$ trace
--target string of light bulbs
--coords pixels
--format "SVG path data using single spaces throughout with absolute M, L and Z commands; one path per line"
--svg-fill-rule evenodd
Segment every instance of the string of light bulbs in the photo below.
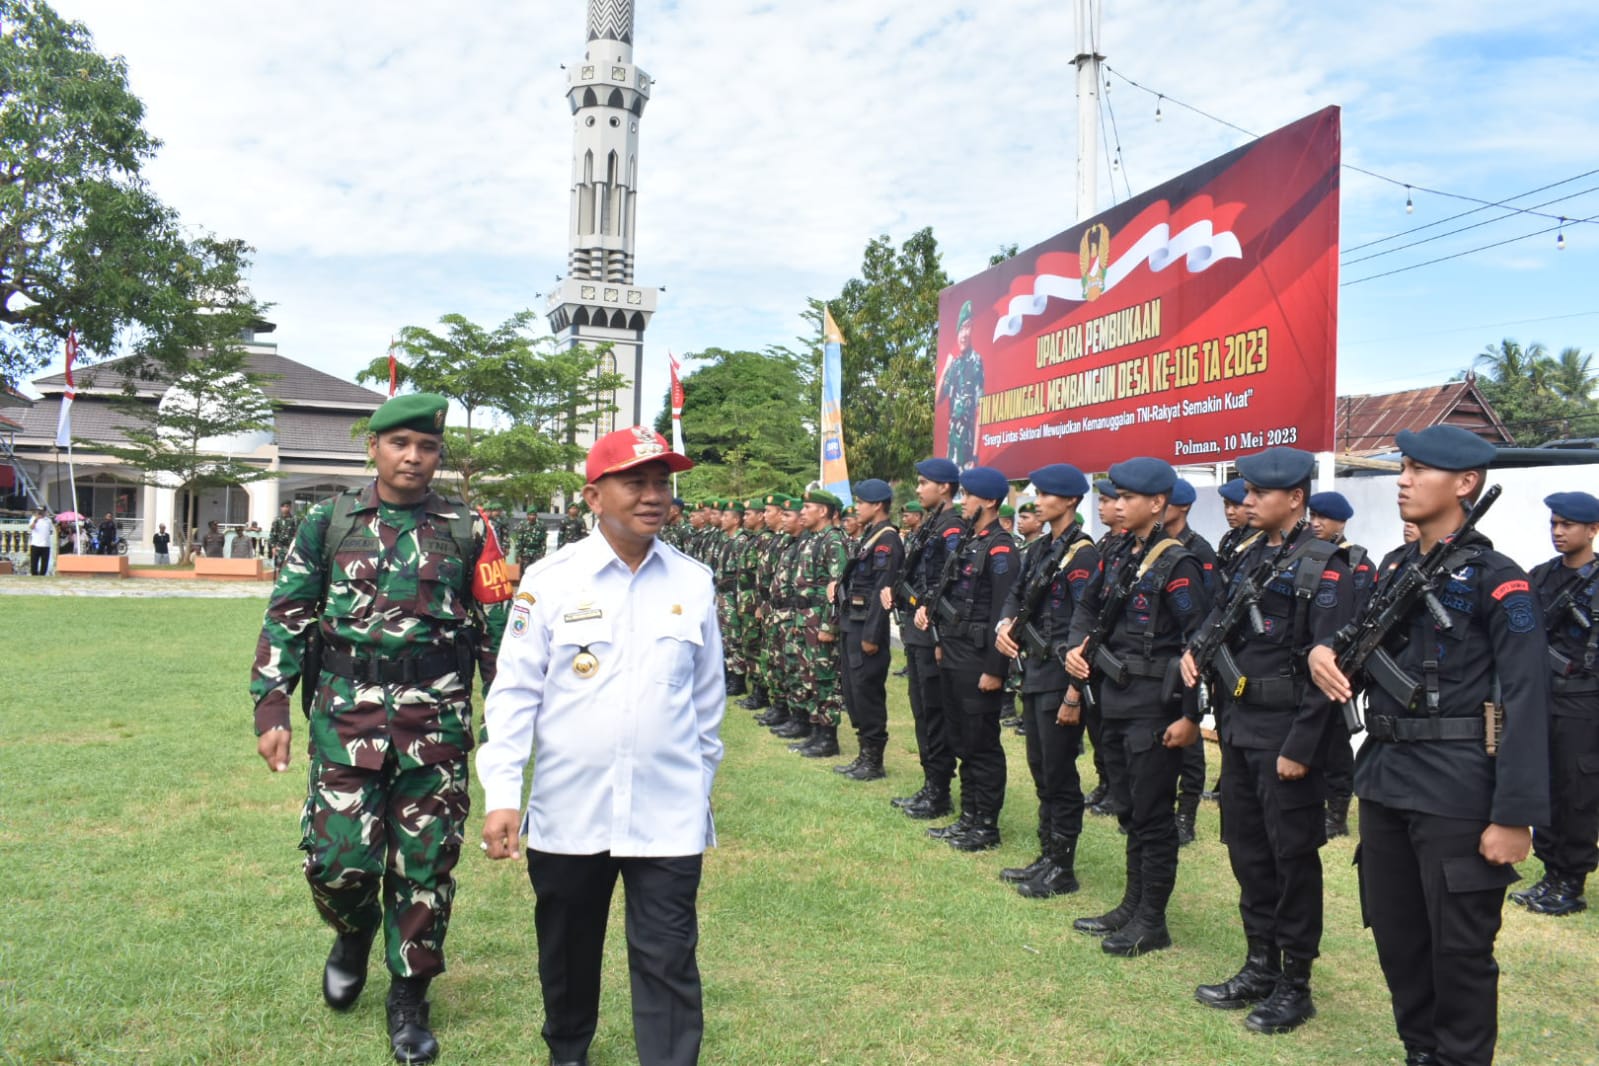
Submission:
M 1553 232 L 1557 233 L 1556 248 L 1562 250 L 1565 246 L 1564 229 L 1567 224 L 1581 224 L 1599 221 L 1599 213 L 1585 218 L 1571 218 L 1560 216 L 1556 225 L 1547 227 L 1502 240 L 1486 244 L 1429 260 L 1358 278 L 1340 282 L 1340 288 L 1413 270 L 1514 243 Z

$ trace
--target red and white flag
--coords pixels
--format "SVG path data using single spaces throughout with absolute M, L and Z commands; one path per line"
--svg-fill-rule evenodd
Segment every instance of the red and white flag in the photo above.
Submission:
M 398 367 L 394 346 L 393 337 L 388 350 L 389 378 L 388 396 L 391 398 L 395 396 L 397 389 Z
M 679 376 L 680 365 L 673 355 L 668 351 L 671 385 L 672 449 L 679 454 L 685 454 L 682 433 L 682 415 L 685 398 L 685 392 Z
M 78 351 L 75 330 L 69 332 L 66 344 L 66 361 L 65 372 L 66 388 L 62 394 L 55 445 L 60 448 L 70 447 L 71 431 L 70 409 L 75 396 L 75 385 L 73 375 L 73 365 Z

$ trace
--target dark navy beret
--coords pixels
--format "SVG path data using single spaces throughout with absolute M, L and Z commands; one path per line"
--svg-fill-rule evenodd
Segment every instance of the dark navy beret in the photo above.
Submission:
M 874 503 L 891 503 L 893 496 L 892 487 L 884 480 L 873 478 L 863 480 L 854 484 L 852 491 L 854 497 L 863 502 Z
M 1196 491 L 1192 484 L 1183 478 L 1176 478 L 1169 503 L 1176 506 L 1190 506 L 1195 503 L 1197 496 Z
M 994 468 L 978 466 L 969 469 L 959 475 L 959 484 L 966 493 L 979 498 L 988 500 L 1003 501 L 1008 497 L 1010 488 L 1009 482 L 1001 472 Z
M 686 506 L 685 501 L 680 497 L 674 497 L 671 502 L 671 504 L 681 509 Z
M 1247 486 L 1245 480 L 1241 477 L 1236 477 L 1217 487 L 1218 494 L 1225 500 L 1236 505 L 1243 505 L 1247 493 Z
M 1094 486 L 1101 497 L 1108 499 L 1114 499 L 1118 498 L 1118 494 L 1115 484 L 1109 477 L 1096 480 Z
M 1553 514 L 1571 521 L 1584 524 L 1599 523 L 1599 500 L 1587 492 L 1562 492 L 1545 497 L 1544 502 L 1550 509 Z
M 1110 478 L 1118 490 L 1143 495 L 1170 495 L 1177 480 L 1174 469 L 1165 461 L 1151 457 L 1136 457 L 1112 465 L 1109 471 Z
M 1057 463 L 1044 466 L 1031 472 L 1030 479 L 1039 492 L 1057 496 L 1081 498 L 1087 495 L 1089 486 L 1086 476 L 1076 467 L 1067 463 Z
M 1262 489 L 1291 489 L 1310 479 L 1316 466 L 1315 456 L 1310 452 L 1288 447 L 1275 447 L 1238 459 L 1236 465 L 1239 474 L 1247 483 Z
M 1497 453 L 1493 445 L 1470 431 L 1452 425 L 1435 425 L 1420 431 L 1401 430 L 1396 436 L 1396 443 L 1403 455 L 1429 467 L 1451 471 L 1465 471 L 1484 468 L 1490 465 Z
M 960 479 L 960 473 L 955 463 L 947 458 L 940 458 L 934 457 L 919 462 L 915 465 L 915 469 L 918 474 L 930 481 L 939 483 L 952 484 L 958 483 Z
M 1347 499 L 1340 492 L 1328 491 L 1312 494 L 1308 502 L 1309 511 L 1337 521 L 1347 521 L 1353 517 L 1354 511 Z

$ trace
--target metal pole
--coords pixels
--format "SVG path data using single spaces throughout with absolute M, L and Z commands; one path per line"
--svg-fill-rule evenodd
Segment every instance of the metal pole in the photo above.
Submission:
M 1080 223 L 1097 212 L 1097 156 L 1099 140 L 1098 114 L 1102 55 L 1098 53 L 1100 18 L 1100 0 L 1076 0 L 1076 31 L 1077 53 L 1073 61 L 1077 68 L 1078 137 L 1076 218 Z

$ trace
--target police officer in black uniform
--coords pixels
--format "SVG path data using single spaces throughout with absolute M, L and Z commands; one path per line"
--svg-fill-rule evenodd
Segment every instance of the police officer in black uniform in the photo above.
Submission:
M 961 473 L 959 483 L 965 494 L 961 507 L 968 529 L 957 545 L 955 564 L 947 569 L 933 595 L 917 610 L 916 625 L 935 634 L 947 725 L 961 780 L 960 816 L 953 824 L 928 830 L 929 835 L 963 851 L 989 850 L 1000 845 L 999 816 L 1004 801 L 1007 771 L 999 723 L 1010 660 L 995 647 L 995 629 L 1019 569 L 1015 541 L 998 523 L 998 507 L 1009 493 L 1009 483 L 996 468 L 976 466 Z
M 1109 777 L 1105 764 L 1100 730 L 1101 722 L 1097 699 L 1083 699 L 1081 712 L 1091 747 L 1092 760 L 1096 776 L 1096 787 L 1084 797 L 1086 810 L 1097 815 L 1110 816 L 1115 814 L 1114 801 L 1110 793 Z M 1096 507 L 1099 520 L 1105 531 L 1095 544 L 1102 563 L 1109 557 L 1121 533 L 1117 509 L 1117 493 L 1113 482 L 1108 478 L 1102 478 L 1093 482 L 1097 497 Z
M 1564 916 L 1585 910 L 1584 883 L 1599 859 L 1599 694 L 1599 565 L 1592 546 L 1599 531 L 1599 499 L 1586 492 L 1563 492 L 1544 498 L 1551 511 L 1551 538 L 1560 555 L 1537 566 L 1530 578 L 1541 604 L 1549 642 L 1553 695 L 1551 724 L 1551 820 L 1534 830 L 1534 852 L 1544 865 L 1544 877 L 1527 891 L 1511 893 L 1511 900 L 1540 915 Z
M 1118 492 L 1118 526 L 1127 531 L 1079 603 L 1073 617 L 1065 668 L 1081 681 L 1098 671 L 1096 696 L 1102 717 L 1101 734 L 1118 818 L 1126 832 L 1126 886 L 1121 904 L 1104 914 L 1075 920 L 1076 930 L 1104 937 L 1103 951 L 1128 958 L 1171 946 L 1164 913 L 1176 882 L 1178 842 L 1172 804 L 1183 748 L 1198 741 L 1200 713 L 1196 691 L 1180 683 L 1180 656 L 1208 609 L 1200 564 L 1160 524 L 1176 480 L 1172 466 L 1157 458 L 1141 457 L 1113 465 L 1109 472 Z M 1109 600 L 1125 588 L 1129 591 L 1103 644 L 1087 659 L 1083 647 Z
M 1236 975 L 1218 984 L 1199 986 L 1194 994 L 1201 1003 L 1226 1010 L 1256 1005 L 1244 1021 L 1253 1032 L 1287 1033 L 1316 1015 L 1309 982 L 1323 930 L 1323 878 L 1319 850 L 1324 843 L 1325 758 L 1334 727 L 1348 737 L 1328 698 L 1307 679 L 1304 656 L 1314 643 L 1329 638 L 1354 617 L 1355 597 L 1347 559 L 1336 545 L 1313 535 L 1305 508 L 1316 457 L 1298 449 L 1279 447 L 1239 459 L 1236 466 L 1247 483 L 1251 523 L 1265 533 L 1238 560 L 1200 633 L 1208 633 L 1235 596 L 1258 593 L 1259 630 L 1251 617 L 1232 628 L 1226 640 L 1228 668 L 1210 669 L 1226 711 L 1218 716 L 1223 766 L 1221 800 L 1229 858 L 1241 893 L 1239 907 L 1248 947 L 1245 963 Z M 1200 677 L 1192 654 L 1184 653 L 1184 682 L 1195 685 Z
M 1372 930 L 1408 1063 L 1491 1064 L 1497 1037 L 1497 968 L 1493 952 L 1507 886 L 1519 878 L 1512 864 L 1528 857 L 1532 825 L 1548 824 L 1550 682 L 1541 613 L 1525 572 L 1477 530 L 1455 539 L 1468 507 L 1482 489 L 1495 448 L 1464 429 L 1440 424 L 1419 432 L 1401 431 L 1395 439 L 1404 457 L 1398 485 L 1399 515 L 1419 528 L 1419 540 L 1393 551 L 1380 563 L 1372 607 L 1399 570 L 1433 549 L 1450 553 L 1436 597 L 1452 624 L 1444 628 L 1423 605 L 1415 609 L 1389 654 L 1420 690 L 1408 705 L 1376 683 L 1368 687 L 1367 738 L 1356 759 L 1355 788 L 1360 800 L 1358 862 L 1365 920 Z M 1352 694 L 1331 646 L 1317 645 L 1309 655 L 1312 677 L 1331 699 L 1343 701 Z M 1484 704 L 1496 698 L 1503 713 L 1502 735 L 1490 731 Z
M 1080 696 L 1065 673 L 1062 660 L 1075 605 L 1099 570 L 1099 556 L 1092 540 L 1074 518 L 1078 506 L 1088 490 L 1088 480 L 1077 467 L 1062 462 L 1034 470 L 1029 476 L 1038 493 L 1036 511 L 1047 530 L 1024 549 L 1021 572 L 1004 607 L 996 645 L 1002 653 L 1020 659 L 1027 759 L 1038 801 L 1039 857 L 1030 865 L 1002 870 L 1000 876 L 1027 898 L 1045 898 L 1078 890 L 1073 864 L 1083 819 L 1084 799 L 1077 767 L 1083 736 Z M 1016 624 L 1023 610 L 1032 610 L 1019 629 Z
M 947 555 L 957 546 L 964 523 L 952 499 L 961 474 L 950 459 L 935 457 L 916 463 L 918 501 L 924 509 L 923 521 L 907 550 L 906 579 L 914 603 L 895 598 L 895 607 L 900 613 L 900 630 L 907 657 L 911 706 L 924 782 L 916 793 L 890 800 L 910 818 L 926 821 L 952 813 L 950 790 L 956 767 L 933 633 L 916 626 L 914 616 L 939 582 Z
M 1363 609 L 1372 587 L 1374 568 L 1365 547 L 1348 542 L 1343 535 L 1346 524 L 1353 516 L 1353 509 L 1346 497 L 1335 491 L 1325 491 L 1311 495 L 1309 507 L 1311 529 L 1317 537 L 1340 546 L 1347 554 L 1355 596 L 1355 608 L 1357 612 Z M 1328 795 L 1324 820 L 1328 838 L 1349 836 L 1348 813 L 1353 794 L 1354 748 L 1347 730 L 1334 725 L 1326 765 L 1327 791 Z
M 1207 540 L 1188 524 L 1188 515 L 1197 498 L 1195 487 L 1185 479 L 1177 478 L 1164 518 L 1166 532 L 1177 539 L 1201 564 L 1207 599 L 1213 599 L 1218 591 L 1220 572 L 1217 553 Z M 1185 846 L 1196 840 L 1196 818 L 1198 806 L 1205 790 L 1206 770 L 1205 744 L 1202 740 L 1182 750 L 1182 768 L 1179 776 L 1175 814 L 1180 845 Z
M 1216 545 L 1217 565 L 1223 579 L 1246 545 L 1264 535 L 1250 525 L 1245 501 L 1247 488 L 1243 477 L 1236 477 L 1218 486 L 1217 491 L 1222 500 L 1224 517 L 1229 528 Z
M 867 479 L 853 485 L 857 514 L 862 524 L 859 542 L 847 564 L 839 588 L 839 605 L 844 637 L 843 652 L 840 659 L 840 680 L 847 710 L 858 736 L 859 754 L 854 762 L 834 769 L 858 782 L 884 778 L 883 756 L 888 739 L 886 689 L 890 653 L 889 612 L 883 604 L 882 591 L 891 590 L 903 563 L 904 548 L 898 533 L 889 520 L 892 504 L 892 487 L 880 479 Z

